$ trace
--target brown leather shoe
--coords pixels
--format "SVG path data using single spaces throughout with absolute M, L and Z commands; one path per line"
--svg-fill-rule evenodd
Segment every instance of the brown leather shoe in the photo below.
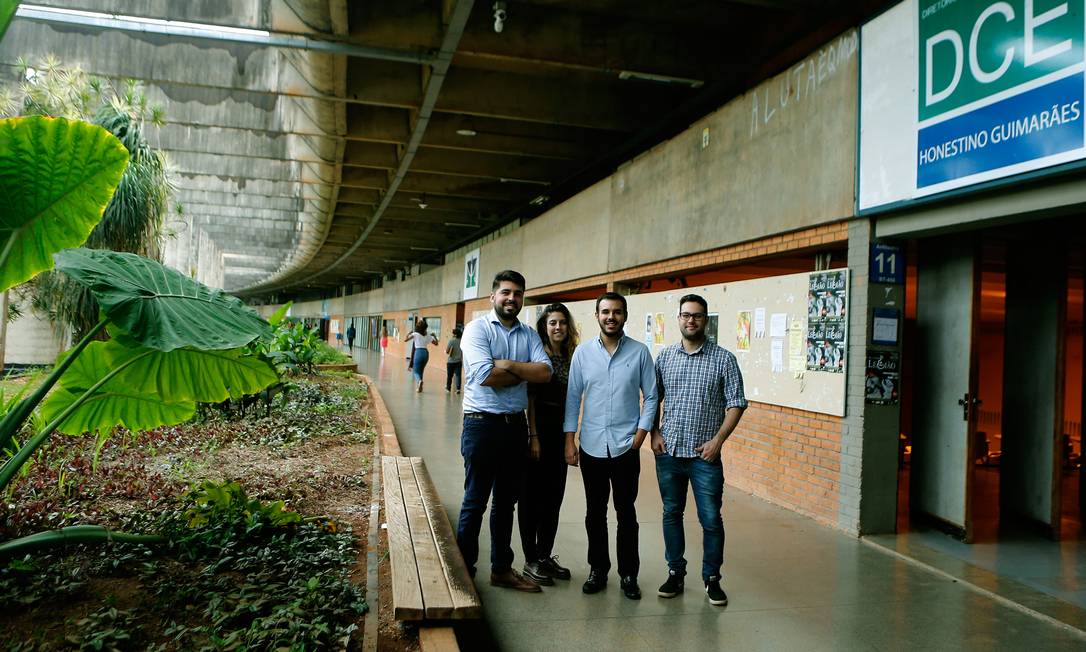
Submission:
M 516 572 L 515 570 L 510 569 L 504 572 L 496 573 L 492 572 L 490 580 L 491 585 L 496 587 L 507 588 L 525 592 L 542 592 L 541 588 L 538 584 Z

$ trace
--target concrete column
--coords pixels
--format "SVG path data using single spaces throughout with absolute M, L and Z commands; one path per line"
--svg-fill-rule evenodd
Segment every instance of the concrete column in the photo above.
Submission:
M 897 485 L 898 441 L 900 425 L 900 405 L 865 405 L 866 356 L 869 350 L 900 350 L 900 346 L 875 346 L 871 344 L 872 311 L 877 307 L 896 308 L 899 312 L 899 339 L 904 312 L 904 286 L 872 283 L 869 278 L 872 225 L 867 219 L 858 219 L 849 225 L 848 264 L 850 270 L 848 375 L 846 393 L 846 414 L 842 423 L 838 526 L 854 534 L 892 532 L 895 526 Z

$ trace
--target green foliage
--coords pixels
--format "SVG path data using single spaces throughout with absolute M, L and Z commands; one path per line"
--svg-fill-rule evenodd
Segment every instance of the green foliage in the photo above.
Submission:
M 217 289 L 212 289 L 176 271 L 151 260 L 133 254 L 84 249 L 73 249 L 58 253 L 55 257 L 58 269 L 85 286 L 93 293 L 102 310 L 113 324 L 144 346 L 164 351 L 187 347 L 216 350 L 232 349 L 244 346 L 267 331 L 267 323 L 238 299 Z
M 118 652 L 130 649 L 132 635 L 130 631 L 134 625 L 133 611 L 129 610 L 119 610 L 112 606 L 106 606 L 75 622 L 80 633 L 67 636 L 66 642 L 82 651 L 95 651 Z
M 314 356 L 314 364 L 339 364 L 352 363 L 353 361 L 351 357 L 322 340 L 317 339 L 317 350 Z
M 17 0 L 0 0 L 0 39 L 2 39 L 11 20 L 19 4 Z
M 193 505 L 185 511 L 189 528 L 198 528 L 215 521 L 225 521 L 241 525 L 248 531 L 265 526 L 280 527 L 302 522 L 301 516 L 295 512 L 285 511 L 284 501 L 276 501 L 266 504 L 258 500 L 248 498 L 244 490 L 238 482 L 232 481 L 220 484 L 206 481 L 186 495 Z
M 301 322 L 294 323 L 283 321 L 278 324 L 270 336 L 258 342 L 255 346 L 256 351 L 263 354 L 273 362 L 280 374 L 308 374 L 314 371 L 321 341 L 317 330 L 308 328 Z
M 161 112 L 150 107 L 140 84 L 132 80 L 115 83 L 90 76 L 78 68 L 66 68 L 54 57 L 50 56 L 32 66 L 23 59 L 18 62 L 25 81 L 19 88 L 20 96 L 0 100 L 0 112 L 79 119 L 101 126 L 119 139 L 127 151 L 129 163 L 101 220 L 91 232 L 84 246 L 139 254 L 158 260 L 163 232 L 163 221 L 168 211 L 172 187 L 167 176 L 166 160 L 162 153 L 151 148 L 144 135 L 145 123 L 163 124 Z M 94 298 L 85 287 L 60 274 L 45 273 L 32 280 L 27 289 L 36 310 L 49 316 L 50 321 L 68 327 L 80 338 L 96 324 L 99 310 Z
M 5 198 L 0 213 L 0 290 L 6 290 L 53 266 L 52 254 L 65 248 L 81 245 L 99 220 L 127 164 L 127 152 L 118 140 L 100 127 L 63 119 L 33 117 L 0 120 L 0 196 Z
M 60 379 L 60 387 L 54 390 L 42 405 L 43 416 L 50 421 L 58 418 L 78 401 L 82 402 L 58 425 L 58 430 L 70 434 L 89 432 L 109 433 L 118 424 L 135 431 L 186 422 L 195 414 L 197 402 L 215 403 L 257 392 L 277 382 L 279 377 L 268 364 L 256 357 L 242 355 L 241 350 L 208 351 L 186 348 L 164 352 L 121 342 L 126 338 L 121 337 L 105 342 L 92 342 Z
M 293 304 L 292 300 L 280 307 L 280 308 L 268 318 L 268 322 L 271 327 L 274 328 L 278 327 L 280 323 L 284 320 Z

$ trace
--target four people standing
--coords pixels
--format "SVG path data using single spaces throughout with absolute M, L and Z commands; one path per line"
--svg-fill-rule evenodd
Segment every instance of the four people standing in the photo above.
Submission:
M 525 282 L 520 274 L 509 269 L 495 276 L 490 299 L 493 311 L 470 322 L 463 331 L 464 415 L 461 448 L 465 470 L 465 491 L 457 528 L 457 542 L 473 577 L 479 553 L 478 539 L 487 503 L 491 502 L 491 585 L 532 592 L 571 575 L 552 554 L 569 465 L 580 466 L 585 492 L 589 574 L 581 589 L 590 594 L 604 590 L 611 565 L 606 514 L 612 495 L 617 518 L 616 554 L 622 592 L 628 599 L 640 599 L 637 507 L 641 444 L 650 438 L 663 509 L 663 531 L 668 577 L 656 594 L 669 599 L 683 593 L 686 567 L 683 519 L 688 488 L 692 486 L 703 537 L 702 581 L 710 604 L 724 606 L 729 601 L 721 586 L 724 538 L 722 515 L 723 471 L 721 448 L 738 424 L 747 405 L 736 356 L 707 340 L 708 307 L 704 298 L 691 294 L 681 298 L 677 319 L 682 342 L 662 348 L 655 363 L 647 346 L 624 335 L 628 304 L 623 296 L 608 291 L 597 299 L 595 312 L 600 334 L 578 347 L 572 316 L 564 304 L 548 304 L 533 330 L 516 319 L 523 306 Z M 510 544 L 514 506 L 518 503 L 521 541 L 525 557 L 524 576 L 512 569 L 514 557 Z

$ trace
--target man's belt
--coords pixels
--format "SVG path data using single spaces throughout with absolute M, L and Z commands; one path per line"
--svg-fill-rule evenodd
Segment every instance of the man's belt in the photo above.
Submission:
M 509 424 L 522 424 L 526 422 L 524 412 L 506 413 L 474 412 L 465 412 L 463 416 L 466 419 L 478 420 L 497 421 Z

